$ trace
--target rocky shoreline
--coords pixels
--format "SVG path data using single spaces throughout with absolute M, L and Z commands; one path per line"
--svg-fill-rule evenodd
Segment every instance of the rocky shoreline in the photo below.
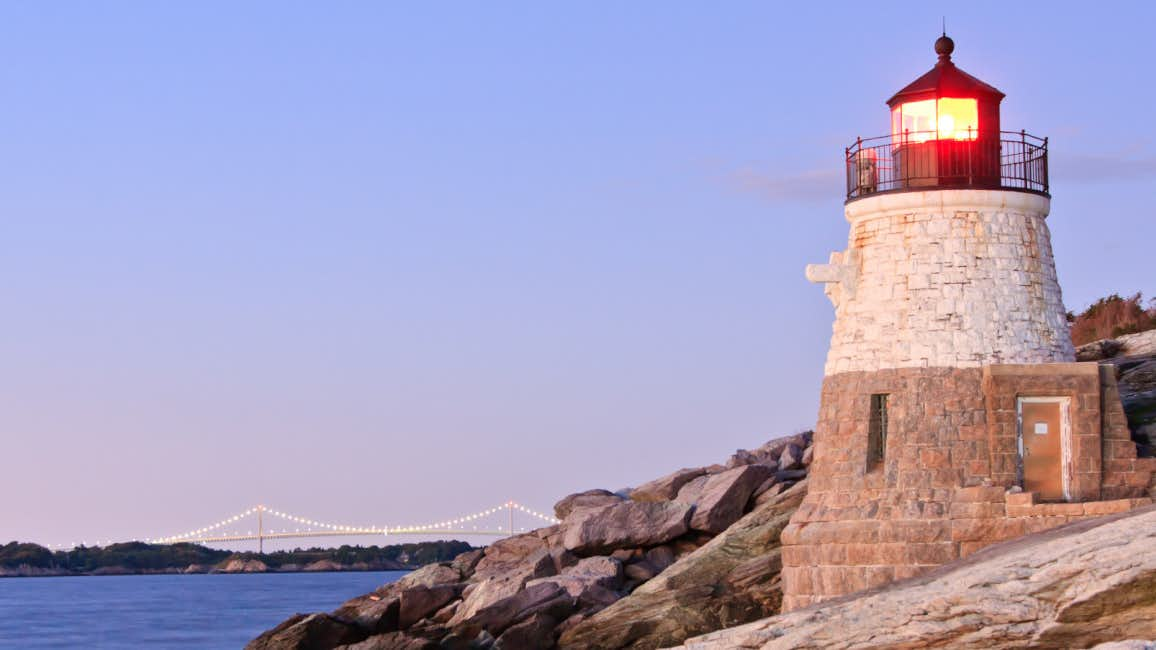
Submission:
M 725 464 L 683 469 L 625 491 L 592 490 L 565 497 L 554 506 L 561 524 L 500 540 L 487 548 L 464 553 L 452 561 L 429 565 L 372 593 L 353 599 L 330 614 L 297 614 L 251 642 L 247 648 L 258 650 L 350 647 L 359 649 L 478 648 L 658 648 L 680 643 L 693 636 L 777 614 L 781 601 L 779 535 L 805 494 L 807 469 L 812 455 L 810 432 L 771 441 L 755 450 L 739 450 Z

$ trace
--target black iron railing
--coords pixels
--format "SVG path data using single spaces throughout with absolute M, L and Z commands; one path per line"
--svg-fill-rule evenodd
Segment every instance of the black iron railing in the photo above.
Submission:
M 992 134 L 978 133 L 975 138 L 937 140 L 934 133 L 905 133 L 901 136 L 888 136 L 859 140 L 846 149 L 847 201 L 883 192 L 910 191 L 951 188 L 1009 189 L 1048 194 L 1047 140 L 1021 132 L 1000 132 L 998 139 Z

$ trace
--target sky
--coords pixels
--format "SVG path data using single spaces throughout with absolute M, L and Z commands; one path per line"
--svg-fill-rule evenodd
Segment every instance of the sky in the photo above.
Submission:
M 931 67 L 944 11 L 958 66 L 1003 90 L 1002 127 L 1050 137 L 1053 245 L 1066 305 L 1076 311 L 1109 292 L 1156 294 L 1151 261 L 1156 164 L 1149 40 L 1156 4 L 978 3 L 951 6 L 871 3 L 196 2 L 0 3 L 0 300 L 0 538 L 48 543 L 157 537 L 200 527 L 259 503 L 319 520 L 396 525 L 449 518 L 513 499 L 542 512 L 571 491 L 632 486 L 681 467 L 724 461 L 732 452 L 813 426 L 833 312 L 820 287 L 805 282 L 803 267 L 845 247 L 842 156 L 846 144 L 890 129 L 885 99 Z

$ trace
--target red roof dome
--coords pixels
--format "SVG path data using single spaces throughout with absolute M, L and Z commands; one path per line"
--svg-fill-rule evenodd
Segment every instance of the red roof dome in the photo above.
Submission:
M 891 97 L 886 103 L 891 107 L 903 102 L 941 97 L 973 97 L 979 99 L 989 99 L 998 102 L 1005 96 L 1001 91 L 958 68 L 951 60 L 951 53 L 954 49 L 954 42 L 945 35 L 936 40 L 935 49 L 939 56 L 939 60 L 934 67 Z

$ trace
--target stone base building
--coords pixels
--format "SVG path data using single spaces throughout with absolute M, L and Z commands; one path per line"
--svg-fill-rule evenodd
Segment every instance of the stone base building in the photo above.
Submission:
M 1075 519 L 1117 512 L 1150 503 L 1156 458 L 1137 458 L 1111 367 L 1075 361 L 1050 244 L 1046 141 L 998 131 L 998 104 L 1004 94 L 956 68 L 949 58 L 954 45 L 945 37 L 936 42 L 937 66 L 891 99 L 893 133 L 881 143 L 860 140 L 847 151 L 849 240 L 846 250 L 832 254 L 828 264 L 807 267 L 809 280 L 824 283 L 836 313 L 826 367 L 807 497 L 783 533 L 784 611 L 912 576 L 996 542 L 1054 527 Z

